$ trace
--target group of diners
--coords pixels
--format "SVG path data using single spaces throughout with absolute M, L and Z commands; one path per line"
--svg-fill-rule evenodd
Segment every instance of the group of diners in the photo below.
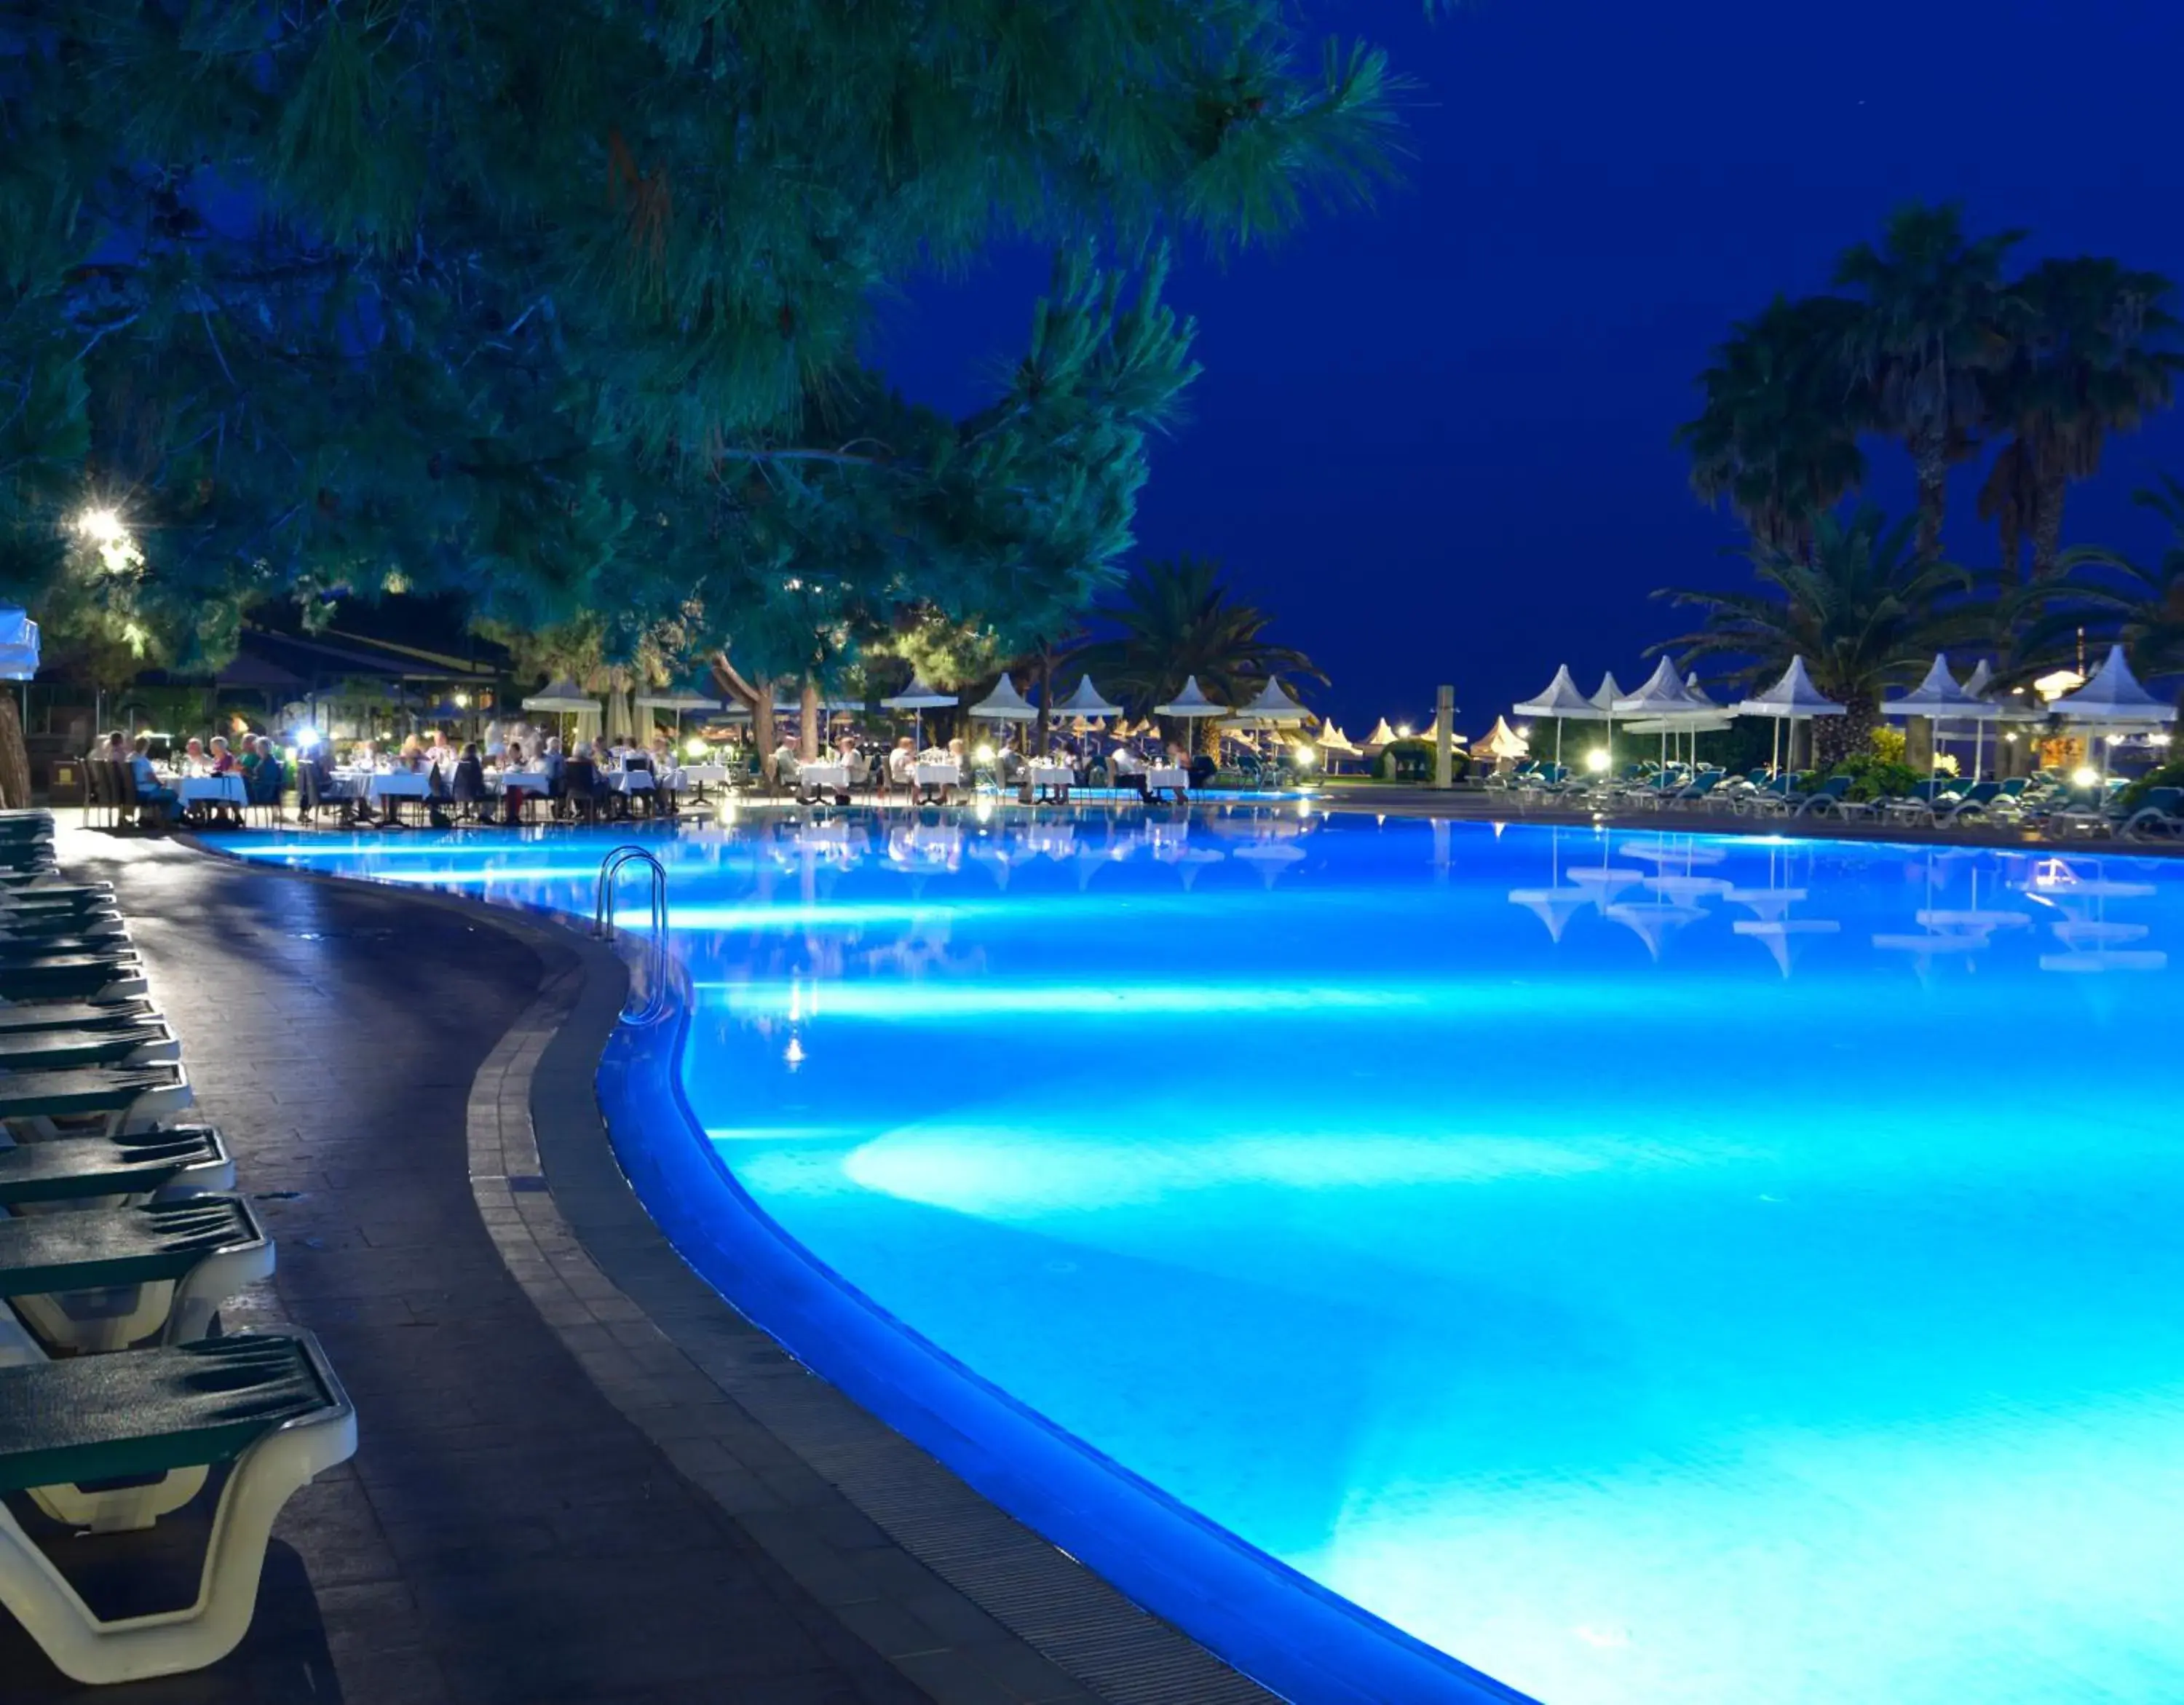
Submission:
M 201 824 L 239 823 L 245 806 L 270 806 L 277 816 L 287 779 L 285 767 L 270 737 L 248 733 L 188 738 L 181 752 L 162 765 L 153 758 L 151 738 L 142 733 L 131 738 L 119 731 L 110 733 L 89 758 L 90 763 L 125 774 L 139 811 L 165 818 L 181 818 Z
M 482 822 L 521 823 L 537 808 L 560 820 L 590 821 L 671 811 L 680 772 L 669 742 L 657 736 L 649 747 L 615 747 L 583 739 L 565 752 L 561 739 L 524 729 L 493 740 L 489 748 L 475 740 L 458 744 L 437 729 L 428 736 L 410 735 L 390 753 L 365 741 L 351 749 L 347 765 L 335 765 L 322 744 L 306 753 L 299 762 L 299 795 L 305 811 L 337 811 L 345 823 L 398 822 L 405 805 L 421 806 L 435 827 Z M 415 786 L 393 786 L 386 777 L 418 777 Z
M 1188 787 L 1206 785 L 1214 772 L 1214 761 L 1175 743 L 1158 752 L 1120 739 L 1104 744 L 1095 735 L 1051 740 L 1044 756 L 1028 756 L 1006 735 L 989 750 L 972 755 L 961 737 L 921 749 L 914 738 L 903 735 L 889 746 L 850 732 L 814 760 L 803 760 L 794 740 L 785 734 L 767 761 L 775 784 L 811 801 L 830 796 L 844 805 L 860 791 L 882 800 L 896 793 L 912 803 L 948 803 L 985 781 L 1000 788 L 1064 794 L 1072 787 L 1121 789 L 1149 800 L 1163 787 L 1181 798 Z

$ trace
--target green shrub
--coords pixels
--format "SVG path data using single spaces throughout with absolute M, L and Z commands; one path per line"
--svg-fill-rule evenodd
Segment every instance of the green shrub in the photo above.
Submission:
M 1429 783 L 1434 777 L 1435 747 L 1434 741 L 1418 737 L 1397 740 L 1384 747 L 1374 761 L 1373 773 L 1380 780 Z M 1469 761 L 1463 753 L 1451 753 L 1451 779 L 1460 779 L 1465 773 Z
M 1852 801 L 1864 801 L 1908 794 L 1923 777 L 1898 759 L 1893 760 L 1872 753 L 1853 755 L 1835 766 L 1830 776 L 1851 777 L 1852 783 L 1846 796 Z
M 2155 787 L 2171 786 L 2184 786 L 2184 760 L 2180 760 L 2159 767 L 2129 783 L 2120 793 L 2118 802 L 2126 810 L 2135 810 L 2143 802 L 2148 792 Z

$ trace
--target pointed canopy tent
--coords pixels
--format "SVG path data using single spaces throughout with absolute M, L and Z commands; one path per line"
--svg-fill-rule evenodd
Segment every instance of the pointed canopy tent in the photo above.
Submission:
M 1586 722 L 1607 719 L 1613 715 L 1581 693 L 1567 665 L 1558 666 L 1556 675 L 1544 691 L 1534 698 L 1513 706 L 1517 715 L 1535 718 L 1553 718 L 1556 722 L 1556 763 L 1559 768 L 1563 756 L 1563 722 L 1570 720 Z
M 1030 722 L 1037 719 L 1038 709 L 1022 697 L 1008 675 L 1004 672 L 986 698 L 968 706 L 968 714 L 974 718 L 1011 722 Z
M 2050 710 L 2066 722 L 2089 729 L 2091 743 L 2098 747 L 2103 794 L 2106 790 L 2108 751 L 2098 731 L 2109 729 L 2111 742 L 2118 732 L 2146 730 L 2177 720 L 2176 707 L 2154 698 L 2138 683 L 2126 661 L 2121 644 L 2112 644 L 2109 654 L 2082 688 L 2052 703 Z
M 1643 721 L 1646 732 L 1658 733 L 1662 741 L 1662 761 L 1665 770 L 1668 760 L 1668 742 L 1673 733 L 1696 732 L 1697 725 L 1719 717 L 1719 707 L 1694 699 L 1671 661 L 1664 656 L 1646 683 L 1634 693 L 1611 701 L 1616 716 Z
M 1613 700 L 1610 707 L 1617 716 L 1673 716 L 1696 712 L 1702 709 L 1691 697 L 1673 664 L 1664 657 L 1645 684 L 1635 692 Z
M 1351 743 L 1338 724 L 1329 721 L 1323 724 L 1316 738 L 1316 744 L 1323 751 L 1335 756 L 1362 756 L 1359 747 Z
M 1615 701 L 1624 696 L 1624 692 L 1611 671 L 1604 674 L 1602 685 L 1591 697 L 1591 704 L 1608 720 L 1613 720 Z
M 1059 716 L 1102 718 L 1121 715 L 1122 707 L 1108 702 L 1100 696 L 1089 675 L 1080 678 L 1074 691 L 1067 698 L 1052 707 L 1053 715 Z
M 40 636 L 38 626 L 20 607 L 0 606 L 0 679 L 26 681 L 34 677 L 40 664 Z
M 880 701 L 883 707 L 890 709 L 910 709 L 916 712 L 927 708 L 939 708 L 956 705 L 960 701 L 956 695 L 940 692 L 914 676 L 912 680 L 902 692 L 884 697 Z
M 1522 758 L 1529 755 L 1529 744 L 1509 726 L 1504 717 L 1497 716 L 1496 722 L 1487 735 L 1470 744 L 1470 750 L 1475 755 L 1482 754 L 1496 760 Z
M 2138 683 L 2126 661 L 2121 644 L 2113 644 L 2109 655 L 2081 688 L 2054 701 L 2050 710 L 2067 722 L 2087 725 L 2146 727 L 2176 720 L 2176 707 L 2155 698 Z
M 1958 684 L 1944 655 L 1937 655 L 1925 677 L 1911 693 L 1881 705 L 1885 716 L 1925 716 L 1934 721 L 1933 767 L 1938 771 L 1942 722 L 1950 720 L 1970 722 L 1976 727 L 1974 780 L 1983 763 L 1984 724 L 2002 720 L 2006 712 L 2002 705 Z
M 1779 773 L 1781 767 L 1779 744 L 1781 726 L 1821 716 L 1847 714 L 1845 706 L 1826 698 L 1811 680 L 1801 655 L 1794 655 L 1791 664 L 1776 684 L 1738 703 L 1732 708 L 1735 715 L 1769 717 L 1774 722 L 1778 746 L 1771 767 Z
M 1580 720 L 1598 720 L 1605 714 L 1601 708 L 1580 692 L 1566 665 L 1559 666 L 1552 680 L 1542 693 L 1513 707 L 1517 715 L 1535 718 L 1552 717 Z
M 585 693 L 569 677 L 564 676 L 535 694 L 526 697 L 521 702 L 521 709 L 534 711 L 576 714 L 599 712 L 602 708 L 600 701 Z
M 694 683 L 663 688 L 649 688 L 636 694 L 635 704 L 639 710 L 665 710 L 678 714 L 689 710 L 720 710 L 723 702 L 718 696 L 707 694 L 699 689 Z
M 1229 709 L 1206 698 L 1193 674 L 1187 678 L 1184 688 L 1174 700 L 1154 706 L 1156 714 L 1182 720 L 1195 720 L 1226 715 Z
M 1706 692 L 1696 671 L 1691 671 L 1685 682 L 1686 693 L 1696 705 L 1709 709 L 1719 709 L 1718 703 Z
M 1886 716 L 1979 717 L 1983 712 L 1991 715 L 1992 708 L 1957 683 L 1943 655 L 1936 655 L 1926 675 L 1918 687 L 1903 697 L 1884 702 L 1880 708 Z
M 909 709 L 913 711 L 914 744 L 922 749 L 922 714 L 924 709 L 954 706 L 960 702 L 956 695 L 940 692 L 914 674 L 911 682 L 900 693 L 883 697 L 880 702 L 883 708 L 894 710 Z
M 1270 676 L 1258 694 L 1235 711 L 1238 719 L 1266 726 L 1295 725 L 1310 720 L 1311 713 L 1288 694 L 1281 686 L 1278 677 Z
M 1363 744 L 1363 749 L 1368 755 L 1397 741 L 1398 737 L 1384 716 L 1379 721 Z

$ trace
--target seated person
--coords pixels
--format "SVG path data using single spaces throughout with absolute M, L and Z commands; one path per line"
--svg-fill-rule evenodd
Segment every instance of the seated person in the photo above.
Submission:
M 917 758 L 914 741 L 911 737 L 901 737 L 889 752 L 886 760 L 887 777 L 889 783 L 909 790 L 913 784 L 915 766 Z
M 148 738 L 140 733 L 131 744 L 128 762 L 138 802 L 144 810 L 162 819 L 170 816 L 176 800 L 176 791 L 161 782 L 149 755 L 150 744 Z
M 270 738 L 258 735 L 251 739 L 251 750 L 246 756 L 247 767 L 245 783 L 247 798 L 252 804 L 273 807 L 277 818 L 287 780 L 284 767 Z
M 215 776 L 225 775 L 234 772 L 237 767 L 237 761 L 226 737 L 216 735 L 211 738 L 209 766 L 209 772 Z
M 589 742 L 580 742 L 566 761 L 563 772 L 564 796 L 571 808 L 588 818 L 596 817 L 600 797 L 605 790 L 600 778 L 593 747 Z
M 450 773 L 450 795 L 453 801 L 468 819 L 476 820 L 490 801 L 491 794 L 486 783 L 479 746 L 474 742 L 465 745 Z
M 181 766 L 181 773 L 187 776 L 201 776 L 209 772 L 209 761 L 206 755 L 203 742 L 196 737 L 192 737 L 186 742 Z

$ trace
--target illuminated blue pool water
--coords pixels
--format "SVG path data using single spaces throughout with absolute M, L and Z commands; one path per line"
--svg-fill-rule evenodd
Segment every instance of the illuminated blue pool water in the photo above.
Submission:
M 1549 1704 L 2152 1700 L 2184 1696 L 2184 1129 L 2176 1095 L 2184 862 L 1399 822 L 1260 815 L 1219 819 L 755 825 L 658 843 L 673 875 L 675 949 L 693 988 L 681 1090 L 735 1178 L 785 1232 L 895 1319 L 1122 1468 L 1375 1617 Z M 601 839 L 489 833 L 250 844 L 252 855 L 589 914 Z M 1218 1607 L 1155 1606 L 1221 1644 Z

